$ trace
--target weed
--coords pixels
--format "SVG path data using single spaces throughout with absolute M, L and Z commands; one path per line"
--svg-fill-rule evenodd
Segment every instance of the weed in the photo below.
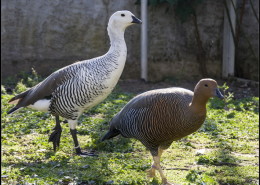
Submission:
M 15 93 L 18 94 L 23 92 L 27 90 L 27 88 L 25 84 L 24 85 L 23 80 L 19 81 L 21 82 L 18 82 L 15 88 Z
M 2 84 L 1 86 L 1 94 L 6 94 L 6 90 L 4 86 Z
M 48 113 L 38 112 L 28 108 L 22 109 L 17 113 L 10 115 L 6 113 L 12 106 L 7 103 L 13 95 L 6 94 L 5 87 L 1 85 L 2 108 L 1 112 L 2 120 L 2 133 L 1 137 L 2 143 L 2 184 L 36 184 L 40 185 L 51 184 L 119 184 L 147 184 L 156 185 L 160 184 L 160 178 L 147 179 L 145 170 L 150 168 L 151 159 L 149 153 L 139 141 L 119 136 L 105 142 L 100 141 L 101 137 L 105 134 L 109 126 L 109 122 L 113 117 L 135 94 L 123 93 L 118 86 L 112 94 L 103 102 L 82 115 L 79 120 L 78 135 L 81 146 L 86 150 L 95 150 L 99 157 L 82 157 L 73 155 L 72 140 L 69 130 L 68 124 L 62 124 L 63 129 L 60 148 L 55 154 L 52 150 L 52 144 L 48 142 L 48 137 L 55 124 L 53 117 Z M 259 117 L 259 97 L 254 97 L 235 100 L 231 94 L 227 94 L 226 103 L 217 99 L 211 99 L 207 106 L 207 118 L 201 129 L 197 132 L 173 143 L 170 148 L 163 153 L 161 162 L 168 180 L 185 185 L 190 184 L 241 184 L 246 185 L 257 184 L 259 175 L 258 156 L 257 152 L 259 135 L 258 127 Z M 31 75 L 25 74 L 23 79 L 16 84 L 15 92 L 18 93 L 38 83 L 41 79 L 37 73 Z M 202 154 L 196 155 L 196 150 L 205 150 Z M 226 84 L 223 91 L 228 92 Z M 228 109 L 224 110 L 225 105 Z
M 218 184 L 212 176 L 208 175 L 208 174 L 198 170 L 191 170 L 186 177 L 186 181 L 187 179 L 188 181 L 194 183 L 192 184 L 201 185 L 208 185 L 206 184 L 216 185 Z

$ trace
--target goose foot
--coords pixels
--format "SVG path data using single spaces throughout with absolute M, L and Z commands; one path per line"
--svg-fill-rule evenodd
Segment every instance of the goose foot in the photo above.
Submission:
M 169 183 L 171 182 L 167 182 L 162 184 L 163 185 L 176 185 L 178 184 Z
M 82 152 L 80 148 L 76 148 L 76 155 L 78 155 L 84 157 L 90 156 L 93 157 L 97 157 L 98 155 L 93 152 L 95 151 L 86 152 Z
M 62 130 L 59 119 L 56 116 L 56 126 L 52 129 L 54 130 L 51 134 L 48 141 L 51 142 L 53 142 L 53 149 L 56 153 L 56 148 L 60 146 L 60 139 L 62 131 Z
M 162 181 L 162 185 L 178 185 L 180 184 L 172 183 L 168 182 L 166 178 L 163 178 Z
M 147 176 L 148 178 L 152 178 L 156 176 L 155 171 L 155 167 L 154 169 L 153 167 L 149 169 L 145 172 L 147 172 Z

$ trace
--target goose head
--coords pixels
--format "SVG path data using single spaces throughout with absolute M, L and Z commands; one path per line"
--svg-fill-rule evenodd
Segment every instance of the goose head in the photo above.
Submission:
M 225 98 L 224 97 L 220 91 L 218 87 L 218 85 L 216 81 L 212 79 L 207 78 L 205 79 L 201 79 L 197 84 L 194 91 L 194 94 L 200 96 L 205 97 L 203 98 L 208 99 L 212 97 L 217 97 L 221 99 Z
M 109 20 L 107 29 L 108 31 L 109 36 L 116 35 L 122 35 L 127 27 L 134 24 L 141 24 L 142 22 L 141 20 L 137 18 L 134 14 L 129 11 L 125 10 L 121 10 L 123 11 L 118 11 L 111 15 L 110 19 Z

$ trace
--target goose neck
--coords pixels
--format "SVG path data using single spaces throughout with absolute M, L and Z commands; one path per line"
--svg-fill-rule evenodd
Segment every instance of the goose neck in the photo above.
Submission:
M 126 55 L 127 49 L 126 44 L 124 38 L 122 39 L 118 39 L 118 38 L 116 39 L 110 39 L 110 47 L 108 53 L 116 53 L 122 55 L 120 54 Z
M 121 50 L 125 48 L 126 48 L 126 44 L 124 38 L 122 39 L 116 39 L 110 40 L 110 48 L 113 50 Z
M 107 29 L 110 40 L 110 45 L 113 47 L 123 44 L 125 44 L 124 35 L 125 29 L 113 29 L 109 27 Z
M 208 100 L 208 98 L 201 96 L 195 93 L 194 94 L 192 101 L 190 105 L 192 111 L 197 113 L 198 114 L 205 114 L 206 112 L 206 104 Z

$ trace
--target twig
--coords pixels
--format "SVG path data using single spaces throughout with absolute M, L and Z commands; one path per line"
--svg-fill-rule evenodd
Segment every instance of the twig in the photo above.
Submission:
M 257 14 L 254 8 L 253 4 L 251 0 L 249 0 L 250 2 L 251 7 L 253 11 L 254 15 L 256 18 L 258 22 L 259 25 L 259 17 L 258 19 Z
M 236 34 L 237 38 L 237 45 L 238 45 L 240 37 L 241 28 L 242 22 L 244 16 L 245 4 L 246 0 L 243 0 L 243 3 L 241 8 L 240 17 L 238 23 L 237 34 L 236 32 L 237 36 Z
M 184 170 L 189 171 L 191 169 L 185 168 L 166 168 L 166 170 Z
M 208 74 L 206 66 L 206 56 L 205 52 L 206 53 L 203 47 L 202 41 L 200 35 L 199 29 L 198 28 L 197 17 L 195 12 L 194 11 L 192 18 L 195 29 L 195 37 L 197 42 L 198 48 L 197 59 L 200 65 L 200 69 L 202 73 L 203 77 L 208 76 Z
M 252 80 L 245 79 L 243 78 L 233 77 L 229 79 L 234 80 L 235 80 L 239 82 L 242 82 L 256 86 L 259 86 L 259 82 Z
M 226 162 L 220 162 L 218 163 L 213 164 L 216 166 L 225 166 L 223 165 L 232 166 L 241 166 L 238 164 Z

